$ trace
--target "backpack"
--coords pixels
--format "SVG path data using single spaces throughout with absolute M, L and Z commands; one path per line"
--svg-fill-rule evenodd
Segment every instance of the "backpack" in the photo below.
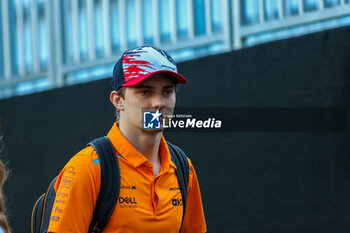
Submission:
M 94 140 L 87 145 L 93 146 L 98 155 L 101 168 L 101 185 L 99 194 L 88 233 L 98 233 L 103 231 L 114 209 L 119 197 L 120 185 L 120 173 L 118 161 L 114 148 L 109 138 L 105 136 Z M 51 213 L 56 195 L 54 187 L 57 179 L 57 177 L 55 177 L 48 188 L 46 193 L 42 194 L 36 202 L 33 208 L 31 219 L 31 233 L 47 233 L 49 225 Z M 168 142 L 167 144 L 173 161 L 177 168 L 176 171 L 182 195 L 183 203 L 183 212 L 182 221 L 185 215 L 187 199 L 187 192 L 189 172 L 190 168 L 188 162 L 187 157 L 183 151 L 178 147 Z

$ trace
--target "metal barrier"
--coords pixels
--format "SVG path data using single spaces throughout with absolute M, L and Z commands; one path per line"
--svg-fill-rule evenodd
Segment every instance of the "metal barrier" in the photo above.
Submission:
M 100 77 L 107 77 L 111 72 L 111 66 L 125 49 L 146 44 L 158 46 L 169 52 L 178 61 L 242 48 L 248 46 L 246 42 L 248 37 L 274 31 L 350 15 L 350 0 L 342 0 L 337 4 L 329 4 L 330 0 L 318 0 L 316 6 L 310 10 L 310 1 L 315 5 L 315 1 L 299 0 L 296 5 L 289 7 L 284 0 L 272 1 L 264 0 L 111 0 L 1 0 L 0 77 L 0 98 L 54 88 Z M 297 5 L 297 12 L 287 13 Z M 247 13 L 249 9 L 257 9 L 254 13 Z M 269 14 L 272 8 L 273 13 Z
M 233 47 L 235 49 L 239 49 L 245 46 L 245 41 L 247 37 L 268 32 L 271 32 L 303 25 L 307 25 L 318 22 L 339 18 L 350 15 L 350 1 L 341 0 L 339 1 L 316 0 L 312 1 L 303 0 L 293 1 L 298 3 L 294 5 L 294 14 L 292 5 L 288 6 L 284 0 L 275 0 L 275 17 L 271 19 L 267 18 L 266 4 L 267 0 L 256 0 L 259 7 L 257 14 L 256 21 L 248 25 L 242 25 L 240 11 L 236 9 L 240 9 L 240 2 L 233 0 L 232 13 L 233 11 L 233 22 L 237 22 L 232 26 L 232 31 L 234 32 Z M 314 4 L 307 5 L 307 2 L 310 2 Z M 319 30 L 326 29 L 325 27 L 321 27 Z M 311 29 L 309 32 L 313 32 Z

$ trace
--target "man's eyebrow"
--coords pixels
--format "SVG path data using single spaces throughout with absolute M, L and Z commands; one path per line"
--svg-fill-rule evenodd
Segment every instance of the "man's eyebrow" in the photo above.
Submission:
M 175 84 L 171 85 L 168 85 L 164 87 L 163 88 L 163 89 L 174 88 L 175 86 Z
M 144 88 L 153 88 L 155 87 L 144 85 L 137 85 L 139 86 L 134 86 L 134 88 L 139 88 L 137 89 Z
M 138 86 L 134 86 L 134 88 L 141 89 L 142 88 L 146 88 L 153 89 L 154 87 L 153 86 L 143 85 L 136 85 Z M 175 86 L 175 84 L 173 85 L 168 85 L 163 87 L 163 89 L 172 88 L 176 87 Z

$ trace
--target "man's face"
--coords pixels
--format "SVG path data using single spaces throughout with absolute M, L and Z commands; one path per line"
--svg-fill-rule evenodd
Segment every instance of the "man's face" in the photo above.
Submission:
M 176 87 L 174 81 L 170 79 L 167 75 L 163 74 L 157 74 L 148 78 L 137 85 L 132 87 L 126 87 L 123 100 L 124 109 L 120 113 L 120 120 L 122 124 L 127 124 L 131 127 L 135 127 L 139 129 L 143 129 L 143 111 L 158 111 L 166 115 L 171 115 L 175 106 L 176 98 Z

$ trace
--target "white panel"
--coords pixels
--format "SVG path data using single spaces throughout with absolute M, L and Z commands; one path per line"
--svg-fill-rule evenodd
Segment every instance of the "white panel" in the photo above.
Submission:
M 103 10 L 102 9 L 103 15 L 103 23 L 104 41 L 105 55 L 108 56 L 112 55 L 111 54 L 111 33 L 110 28 L 111 23 L 110 22 L 110 13 L 109 8 L 110 10 L 109 1 L 110 0 L 103 0 L 102 4 Z
M 2 7 L 2 20 L 3 40 L 3 47 L 4 67 L 4 72 L 5 80 L 10 80 L 11 72 L 11 63 L 10 44 L 10 38 L 9 21 L 8 6 L 8 2 L 7 0 L 3 0 L 1 1 Z
M 323 10 L 324 8 L 324 0 L 319 0 L 319 10 Z
M 212 33 L 211 11 L 211 7 L 210 2 L 212 0 L 205 0 L 205 15 L 206 31 L 206 35 L 211 35 Z M 217 2 L 219 1 L 217 0 L 216 0 Z
M 299 4 L 297 5 L 299 5 L 298 12 L 299 10 L 299 15 L 303 15 L 304 13 L 304 0 L 299 0 Z
M 125 0 L 119 0 L 119 4 L 120 4 L 119 8 L 120 12 L 119 11 L 120 19 L 121 37 L 121 50 L 123 51 L 127 49 L 127 39 L 126 22 L 126 14 L 125 16 L 126 9 L 125 4 Z
M 32 37 L 32 44 L 33 58 L 34 72 L 36 73 L 38 72 L 40 68 L 38 48 L 38 19 L 37 13 L 38 15 L 37 8 L 37 2 L 33 0 L 31 2 L 31 19 Z
M 143 35 L 142 18 L 142 5 L 141 0 L 136 0 L 136 13 L 137 31 L 137 42 L 138 46 L 143 45 Z
M 259 21 L 260 23 L 264 23 L 265 19 L 264 12 L 264 0 L 259 0 Z
M 94 36 L 95 30 L 94 13 L 94 9 L 93 0 L 87 0 L 87 18 L 88 26 L 89 52 L 89 58 L 90 60 L 94 60 L 96 56 L 95 49 L 95 34 Z
M 240 5 L 239 0 L 232 0 L 232 11 L 233 23 L 233 27 L 232 32 L 233 30 L 233 48 L 236 49 L 240 49 L 242 46 L 241 32 L 240 13 Z
M 284 7 L 283 7 L 284 5 L 283 0 L 279 0 L 278 3 L 278 16 L 279 20 L 282 20 L 284 17 Z
M 73 45 L 73 58 L 75 63 L 79 63 L 80 61 L 80 56 L 79 41 L 79 37 L 78 18 L 78 0 L 71 0 L 72 2 L 71 1 L 72 7 L 71 5 L 72 11 L 71 10 L 72 18 L 72 27 Z
M 222 4 L 221 8 L 223 11 L 223 16 L 222 14 L 223 20 L 221 20 L 221 21 L 223 25 L 224 38 L 225 46 L 227 51 L 231 49 L 231 45 L 230 30 L 230 15 L 229 0 L 222 0 Z
M 55 49 L 50 49 L 50 60 L 52 60 L 55 55 L 55 60 L 54 62 L 50 62 L 50 64 L 55 66 L 56 67 L 51 67 L 50 70 L 55 69 L 55 73 L 53 70 L 53 77 L 51 77 L 52 81 L 52 87 L 56 86 L 60 87 L 64 85 L 64 77 L 62 72 L 63 60 L 63 49 L 62 43 L 64 40 L 62 30 L 62 23 L 60 15 L 61 11 L 62 11 L 60 3 L 61 3 L 61 0 L 54 0 L 54 5 L 52 11 L 54 15 L 54 25 L 55 23 L 54 32 L 54 39 L 55 41 L 54 46 L 50 47 Z M 50 34 L 51 31 L 51 24 L 48 24 L 48 28 Z M 46 17 L 50 17 L 48 13 Z
M 171 38 L 171 42 L 173 42 L 173 43 L 177 41 L 177 37 L 176 22 L 176 9 L 175 0 L 169 0 L 170 2 L 169 6 L 170 18 L 170 28 Z
M 23 9 L 23 3 L 21 2 L 17 2 L 17 13 L 16 17 L 17 25 L 17 31 L 18 49 L 19 71 L 19 75 L 22 76 L 25 74 L 25 68 L 24 49 L 24 32 L 23 34 L 24 28 Z
M 158 0 L 152 0 L 153 10 L 153 14 L 154 32 L 154 43 L 156 46 L 160 44 L 160 37 L 159 20 L 159 4 Z
M 188 21 L 189 31 L 188 29 L 189 35 L 189 39 L 193 39 L 194 37 L 194 19 L 193 4 L 193 0 L 188 0 L 188 13 L 187 11 L 188 15 L 188 17 L 189 23 Z
M 55 85 L 55 79 L 56 79 L 54 70 L 58 68 L 56 67 L 55 66 L 55 56 L 59 56 L 54 53 L 54 51 L 55 41 L 57 44 L 58 38 L 54 38 L 54 33 L 52 25 L 54 25 L 55 23 L 55 17 L 51 17 L 51 9 L 54 2 L 50 1 L 45 1 L 45 17 L 44 19 L 47 27 L 48 45 L 48 76 L 50 83 L 52 89 Z M 53 7 L 53 10 L 54 8 L 56 12 L 58 9 Z M 57 23 L 56 22 L 56 27 L 57 27 Z

